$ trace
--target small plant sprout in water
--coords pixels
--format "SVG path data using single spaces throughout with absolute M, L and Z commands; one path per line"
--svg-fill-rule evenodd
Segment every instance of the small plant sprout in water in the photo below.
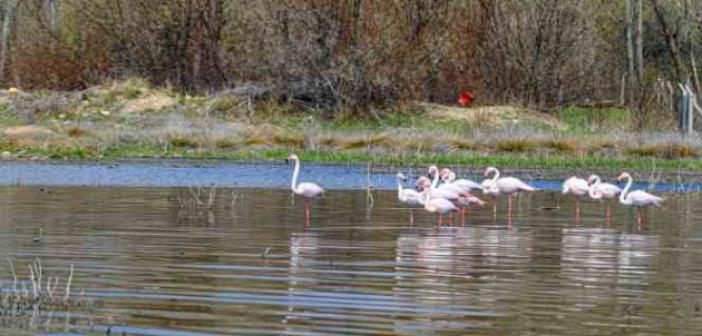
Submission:
M 27 280 L 21 278 L 12 259 L 7 258 L 13 280 L 11 288 L 3 288 L 0 298 L 0 313 L 3 317 L 3 327 L 11 327 L 32 329 L 42 325 L 48 327 L 52 327 L 54 316 L 65 316 L 65 320 L 60 323 L 65 327 L 69 325 L 70 312 L 69 308 L 73 306 L 80 306 L 88 302 L 82 297 L 72 297 L 72 287 L 74 272 L 74 267 L 72 263 L 64 275 L 50 275 L 45 273 L 41 260 L 37 258 L 34 262 L 28 265 Z

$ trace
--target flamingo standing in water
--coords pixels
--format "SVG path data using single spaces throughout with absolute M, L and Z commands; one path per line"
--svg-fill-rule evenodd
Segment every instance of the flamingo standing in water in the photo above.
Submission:
M 456 212 L 457 210 L 456 206 L 450 201 L 446 199 L 442 198 L 435 198 L 432 194 L 432 189 L 430 185 L 428 188 L 423 191 L 424 197 L 424 206 L 425 210 L 431 213 L 438 213 L 437 225 L 442 225 L 442 218 L 443 214 Z
M 572 176 L 566 180 L 563 184 L 562 189 L 562 194 L 570 194 L 574 196 L 576 200 L 576 218 L 579 217 L 580 211 L 580 197 L 588 194 L 590 187 L 587 181 L 578 177 Z
M 291 182 L 291 188 L 293 193 L 304 197 L 305 201 L 305 225 L 309 225 L 310 215 L 310 201 L 312 198 L 316 198 L 323 194 L 324 190 L 318 185 L 314 183 L 304 182 L 297 184 L 297 180 L 299 173 L 300 167 L 300 163 L 299 159 L 296 154 L 291 154 L 286 160 L 286 162 L 293 161 L 295 165 Z
M 590 175 L 588 179 L 589 190 L 588 193 L 589 197 L 593 199 L 601 199 L 603 198 L 607 200 L 615 198 L 620 194 L 622 190 L 617 186 L 613 184 L 607 183 L 603 183 L 598 175 Z M 606 210 L 606 220 L 608 224 L 611 213 L 610 208 L 610 203 L 608 200 Z
M 647 207 L 651 206 L 660 207 L 660 203 L 663 199 L 642 190 L 629 191 L 632 185 L 633 180 L 630 174 L 624 171 L 617 179 L 618 181 L 627 180 L 625 187 L 618 197 L 621 204 L 629 206 L 635 206 L 637 209 L 637 223 L 640 229 L 643 221 L 640 210 L 641 207 Z
M 420 206 L 424 206 L 424 196 L 420 194 L 420 193 L 413 189 L 404 188 L 402 183 L 406 181 L 406 176 L 399 171 L 396 176 L 398 187 L 398 200 L 403 203 L 407 204 L 413 207 Z M 410 209 L 410 222 L 413 223 L 413 213 Z
M 434 185 L 438 183 L 438 175 L 435 175 L 434 181 L 430 181 L 426 176 L 422 176 L 416 180 L 416 184 L 417 188 L 430 195 L 432 199 L 444 199 L 450 201 L 457 201 L 463 197 L 468 197 L 469 194 L 464 193 L 454 190 L 451 188 L 435 188 Z M 449 214 L 449 223 L 452 223 L 453 218 L 451 214 Z
M 511 177 L 504 177 L 500 178 L 500 173 L 498 169 L 494 167 L 488 167 L 485 171 L 484 176 L 487 177 L 494 173 L 494 174 L 490 182 L 484 181 L 482 185 L 484 193 L 492 195 L 495 197 L 500 194 L 508 194 L 508 214 L 511 214 L 512 202 L 512 196 L 522 191 L 531 192 L 539 190 L 529 185 L 517 178 Z

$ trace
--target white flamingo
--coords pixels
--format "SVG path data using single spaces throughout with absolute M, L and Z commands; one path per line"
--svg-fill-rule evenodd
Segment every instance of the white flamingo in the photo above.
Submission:
M 635 206 L 637 209 L 637 222 L 640 229 L 642 222 L 642 218 L 640 210 L 641 207 L 647 207 L 651 206 L 660 207 L 660 203 L 663 199 L 642 190 L 629 191 L 632 185 L 633 180 L 630 174 L 624 171 L 617 179 L 618 181 L 627 180 L 625 187 L 621 193 L 620 192 L 619 200 L 621 204 L 629 206 Z
M 494 167 L 488 167 L 485 171 L 484 176 L 489 177 L 491 173 L 493 173 L 492 182 L 483 182 L 485 187 L 487 187 L 487 192 L 484 188 L 485 193 L 493 195 L 495 197 L 500 194 L 508 194 L 508 213 L 511 213 L 512 197 L 513 195 L 523 191 L 530 192 L 539 190 L 529 185 L 517 178 L 513 177 L 504 177 L 500 178 L 500 173 L 498 169 Z
M 440 178 L 444 183 L 440 186 L 452 186 L 461 190 L 465 192 L 469 192 L 474 189 L 481 189 L 481 185 L 471 180 L 467 179 L 456 179 L 456 173 L 447 168 L 443 168 L 439 174 Z
M 601 199 L 603 198 L 607 200 L 615 198 L 620 194 L 622 190 L 617 186 L 613 184 L 607 183 L 603 183 L 598 175 L 590 175 L 588 179 L 588 183 L 590 187 L 588 193 L 589 197 L 593 199 Z M 611 215 L 610 207 L 610 203 L 608 200 L 606 208 L 606 221 L 609 226 L 610 213 Z
M 432 195 L 432 189 L 430 185 L 428 188 L 424 190 L 424 206 L 425 210 L 429 212 L 438 214 L 438 225 L 442 225 L 442 218 L 443 214 L 450 213 L 458 211 L 456 207 L 451 201 L 443 198 L 434 198 Z
M 566 180 L 563 184 L 562 189 L 562 194 L 570 194 L 574 196 L 576 200 L 576 216 L 578 216 L 580 212 L 580 197 L 587 195 L 590 189 L 588 182 L 589 181 L 573 176 Z
M 297 179 L 299 174 L 300 166 L 300 162 L 298 156 L 292 153 L 286 160 L 286 162 L 293 161 L 295 165 L 291 182 L 291 188 L 294 194 L 304 197 L 305 201 L 305 225 L 309 224 L 310 212 L 310 200 L 324 194 L 324 190 L 318 185 L 313 183 L 303 182 L 297 185 Z
M 406 188 L 403 187 L 403 183 L 406 179 L 405 175 L 400 172 L 398 172 L 396 176 L 398 187 L 398 200 L 411 206 L 422 206 L 424 203 L 424 197 L 420 193 L 415 190 Z

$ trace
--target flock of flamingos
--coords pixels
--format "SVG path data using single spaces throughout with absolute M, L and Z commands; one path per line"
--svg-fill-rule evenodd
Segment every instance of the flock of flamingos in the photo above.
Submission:
M 437 166 L 433 165 L 427 169 L 427 176 L 422 176 L 417 179 L 414 188 L 406 188 L 402 185 L 407 179 L 401 172 L 396 175 L 398 190 L 398 201 L 414 207 L 423 207 L 426 211 L 437 214 L 438 225 L 442 224 L 442 215 L 460 211 L 462 219 L 465 219 L 466 208 L 473 205 L 484 207 L 485 202 L 470 193 L 474 190 L 481 190 L 484 195 L 491 196 L 495 204 L 498 195 L 506 194 L 508 198 L 508 213 L 512 210 L 512 196 L 522 192 L 533 192 L 539 190 L 514 177 L 501 177 L 498 169 L 494 167 L 489 167 L 484 171 L 485 180 L 479 183 L 466 179 L 458 179 L 455 173 L 447 168 L 439 170 Z M 593 199 L 612 199 L 618 196 L 619 202 L 624 205 L 640 208 L 652 206 L 659 207 L 663 199 L 642 190 L 629 191 L 634 181 L 629 173 L 623 172 L 617 179 L 618 181 L 627 180 L 624 190 L 613 184 L 602 182 L 599 176 L 591 175 L 587 180 L 573 176 L 564 181 L 561 193 L 573 195 L 576 200 L 576 214 L 580 211 L 580 197 L 587 196 Z M 325 190 L 315 183 L 305 182 L 297 183 L 300 167 L 300 159 L 293 153 L 286 161 L 295 163 L 291 184 L 292 193 L 302 196 L 305 200 L 305 217 L 308 224 L 310 215 L 310 200 L 322 196 Z M 641 212 L 637 210 L 637 221 L 640 226 L 642 222 Z

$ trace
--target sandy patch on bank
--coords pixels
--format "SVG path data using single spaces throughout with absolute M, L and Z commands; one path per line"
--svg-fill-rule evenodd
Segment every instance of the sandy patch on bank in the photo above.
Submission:
M 48 136 L 56 133 L 49 129 L 34 125 L 26 125 L 24 126 L 19 126 L 6 128 L 4 131 L 4 135 L 8 137 L 17 138 L 31 138 L 39 136 Z
M 171 106 L 176 105 L 177 101 L 173 98 L 163 94 L 153 94 L 148 96 L 129 101 L 122 109 L 121 112 L 127 114 L 137 114 L 148 111 L 158 111 Z

